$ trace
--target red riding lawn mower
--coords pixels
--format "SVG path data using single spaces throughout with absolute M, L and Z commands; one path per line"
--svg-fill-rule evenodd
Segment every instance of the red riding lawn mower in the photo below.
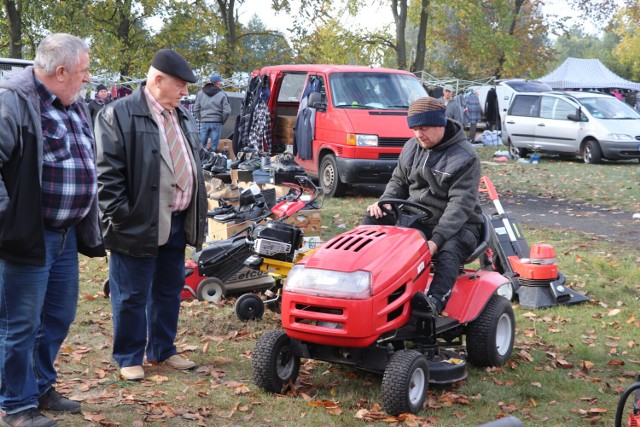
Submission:
M 496 271 L 469 269 L 462 266 L 446 308 L 449 317 L 434 316 L 427 310 L 426 293 L 432 279 L 430 252 L 424 235 L 410 225 L 432 216 L 427 207 L 411 201 L 389 199 L 378 202 L 384 211 L 396 217 L 396 226 L 361 225 L 328 241 L 297 263 L 290 271 L 283 290 L 281 311 L 282 329 L 265 333 L 257 341 L 252 358 L 253 382 L 263 389 L 277 393 L 283 392 L 298 376 L 301 357 L 343 364 L 382 375 L 382 391 L 383 407 L 388 414 L 416 413 L 422 409 L 430 383 L 445 384 L 459 381 L 467 377 L 466 362 L 478 367 L 501 366 L 510 358 L 514 342 L 515 320 L 510 301 L 512 288 L 511 281 Z M 465 263 L 470 263 L 486 251 L 490 240 L 490 223 L 485 216 L 481 243 Z M 407 213 L 401 206 L 406 206 L 418 213 Z

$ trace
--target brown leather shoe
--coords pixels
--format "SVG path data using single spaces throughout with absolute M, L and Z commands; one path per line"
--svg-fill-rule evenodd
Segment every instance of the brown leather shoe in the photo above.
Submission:
M 177 354 L 168 358 L 164 362 L 175 369 L 180 370 L 188 370 L 193 368 L 197 365 L 194 362 L 187 358 Z
M 220 189 L 209 194 L 209 198 L 216 200 L 220 199 L 231 200 L 237 200 L 240 196 L 240 189 L 235 185 L 231 184 L 225 186 Z
M 133 381 L 141 380 L 144 379 L 144 371 L 142 365 L 136 365 L 134 366 L 124 367 L 120 369 L 120 373 L 123 379 Z

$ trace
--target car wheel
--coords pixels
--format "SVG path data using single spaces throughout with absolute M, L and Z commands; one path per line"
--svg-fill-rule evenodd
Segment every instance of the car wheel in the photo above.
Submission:
M 252 354 L 252 381 L 259 387 L 265 390 L 276 393 L 282 393 L 285 386 L 290 383 L 295 383 L 299 372 L 300 362 L 300 358 L 291 353 L 291 340 L 282 329 L 274 331 L 269 331 L 260 336 L 257 341 Z
M 334 155 L 330 154 L 324 157 L 321 162 L 319 177 L 321 186 L 326 197 L 337 197 L 343 195 L 346 189 L 346 185 L 340 181 L 337 163 Z
M 583 150 L 583 159 L 584 163 L 589 164 L 596 164 L 600 163 L 602 159 L 602 155 L 601 150 L 597 141 L 595 140 L 590 140 L 585 143 Z
M 224 290 L 221 282 L 216 278 L 208 278 L 203 280 L 198 284 L 197 291 L 197 299 L 200 301 L 205 301 L 213 303 L 217 303 L 221 298 L 224 294 Z
M 466 343 L 469 364 L 479 367 L 502 366 L 510 358 L 513 347 L 515 334 L 515 319 L 511 303 L 504 297 L 497 295 L 493 295 L 480 315 L 473 321 L 469 323 L 466 329 Z
M 510 153 L 511 157 L 515 159 L 522 158 L 526 157 L 528 153 L 528 150 L 523 148 L 519 148 L 515 147 L 511 141 L 510 139 L 508 142 L 509 155 Z
M 251 293 L 241 295 L 236 301 L 235 308 L 236 316 L 242 321 L 247 321 L 261 319 L 264 313 L 264 303 L 258 295 Z
M 403 413 L 409 413 L 416 414 L 421 410 L 427 395 L 429 380 L 429 371 L 427 358 L 421 353 L 415 350 L 403 349 L 393 354 L 390 359 L 384 372 L 382 383 L 382 391 L 383 407 L 387 413 L 393 416 L 399 415 Z

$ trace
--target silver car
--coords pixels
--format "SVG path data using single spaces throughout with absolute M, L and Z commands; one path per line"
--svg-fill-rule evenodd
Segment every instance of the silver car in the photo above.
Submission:
M 553 153 L 568 157 L 579 155 L 586 163 L 600 163 L 602 159 L 615 160 L 640 159 L 640 114 L 625 103 L 610 95 L 592 92 L 548 92 L 544 93 L 519 93 L 515 95 L 503 123 L 503 141 L 513 156 L 522 158 L 532 151 Z

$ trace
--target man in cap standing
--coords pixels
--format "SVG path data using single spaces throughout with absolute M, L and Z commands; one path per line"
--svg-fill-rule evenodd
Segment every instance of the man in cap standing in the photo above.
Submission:
M 92 124 L 95 123 L 95 118 L 97 114 L 104 106 L 112 101 L 111 94 L 107 90 L 106 86 L 100 83 L 96 88 L 95 98 L 89 102 L 88 106 L 91 116 Z
M 155 53 L 145 83 L 135 92 L 104 107 L 98 114 L 95 125 L 98 163 L 99 199 L 105 245 L 110 250 L 109 275 L 114 326 L 113 355 L 125 380 L 144 379 L 143 356 L 151 363 L 166 363 L 175 369 L 192 369 L 195 363 L 177 354 L 174 342 L 177 330 L 181 291 L 184 285 L 184 263 L 186 243 L 200 249 L 204 238 L 204 225 L 207 203 L 203 176 L 200 162 L 197 126 L 193 118 L 180 104 L 181 97 L 188 95 L 187 85 L 197 80 L 184 57 L 172 50 L 164 49 Z
M 193 112 L 200 125 L 200 140 L 203 148 L 207 148 L 207 140 L 210 139 L 210 148 L 212 151 L 217 149 L 219 142 L 223 124 L 226 122 L 231 112 L 231 107 L 226 94 L 221 89 L 222 77 L 216 73 L 210 76 L 210 83 L 205 84 L 202 90 L 197 93 L 195 102 L 193 108 Z
M 416 226 L 425 234 L 432 257 L 435 262 L 434 277 L 425 299 L 426 309 L 436 315 L 443 311 L 450 295 L 461 265 L 477 246 L 483 219 L 478 197 L 480 174 L 480 161 L 459 122 L 446 118 L 444 103 L 434 98 L 425 97 L 412 102 L 408 111 L 408 124 L 415 136 L 404 145 L 396 167 L 380 200 L 391 198 L 410 200 L 427 206 L 434 215 Z M 384 214 L 377 202 L 368 206 L 362 224 L 394 225 L 396 219 Z

